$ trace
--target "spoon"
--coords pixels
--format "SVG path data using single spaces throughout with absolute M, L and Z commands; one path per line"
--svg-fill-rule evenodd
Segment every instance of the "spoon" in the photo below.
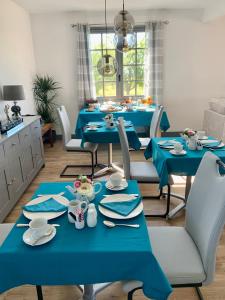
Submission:
M 111 228 L 112 228 L 116 226 L 122 226 L 135 228 L 139 228 L 141 226 L 138 224 L 117 224 L 113 222 L 105 220 L 103 221 L 104 225 L 105 225 Z

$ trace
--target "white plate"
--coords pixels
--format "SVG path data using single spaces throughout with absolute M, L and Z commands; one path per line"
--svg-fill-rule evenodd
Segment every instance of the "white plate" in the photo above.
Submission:
M 187 154 L 187 151 L 183 150 L 182 151 L 178 153 L 174 150 L 170 150 L 169 152 L 173 155 L 178 156 L 182 156 Z
M 50 225 L 52 227 L 52 231 L 51 235 L 40 238 L 40 240 L 36 242 L 33 246 L 33 241 L 31 237 L 31 230 L 30 228 L 24 232 L 23 236 L 23 240 L 26 244 L 34 247 L 37 246 L 42 245 L 48 242 L 54 238 L 56 234 L 56 229 L 55 227 Z
M 222 148 L 225 146 L 225 144 L 221 142 L 218 146 L 213 146 L 215 145 L 211 146 L 213 149 L 217 149 Z M 205 149 L 210 148 L 210 144 L 205 144 Z
M 201 140 L 201 142 L 204 146 L 206 144 L 217 143 L 220 141 L 216 140 L 210 140 L 206 139 L 208 140 Z
M 175 140 L 162 140 L 160 141 L 156 144 L 164 146 L 162 145 L 169 143 L 174 145 L 175 144 L 179 142 Z
M 88 131 L 94 131 L 98 130 L 97 126 L 96 128 L 87 128 Z
M 139 106 L 141 107 L 136 107 L 136 110 L 139 111 L 146 111 L 147 108 L 145 107 L 143 107 Z
M 121 185 L 119 186 L 113 187 L 111 186 L 111 182 L 109 181 L 107 181 L 105 187 L 106 185 L 106 188 L 112 191 L 120 191 L 126 189 L 128 186 L 128 184 L 126 180 L 124 179 L 123 178 Z
M 45 217 L 48 221 L 49 220 L 56 218 L 64 214 L 67 210 L 59 212 L 29 212 L 25 210 L 23 210 L 23 213 L 25 217 L 31 220 L 37 218 Z M 41 195 L 38 197 L 32 200 L 28 203 L 27 202 L 26 206 L 38 204 L 47 200 L 51 198 L 53 198 L 57 201 L 63 205 L 68 206 L 69 202 L 69 200 L 61 195 L 64 193 L 59 193 L 61 194 L 47 195 Z
M 142 200 L 137 207 L 127 216 L 123 216 L 105 208 L 100 205 L 98 206 L 99 210 L 104 216 L 114 219 L 130 219 L 135 217 L 142 213 L 143 209 L 143 205 Z M 136 197 L 132 195 L 126 194 L 115 194 L 106 197 L 101 200 L 100 203 L 114 202 L 129 201 L 135 199 Z

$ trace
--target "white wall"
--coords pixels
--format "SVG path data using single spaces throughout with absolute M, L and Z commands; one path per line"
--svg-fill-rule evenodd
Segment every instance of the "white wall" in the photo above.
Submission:
M 10 0 L 0 0 L 0 88 L 4 85 L 22 84 L 24 87 L 26 100 L 18 103 L 21 106 L 23 114 L 31 113 L 31 114 L 35 112 L 32 94 L 32 80 L 35 73 L 35 64 L 30 19 L 29 14 L 22 8 Z M 3 106 L 7 103 L 0 100 L 0 119 L 4 119 L 5 117 L 3 110 Z M 12 105 L 12 102 L 7 102 L 11 105 Z
M 170 22 L 165 31 L 165 63 L 164 104 L 168 113 L 172 130 L 179 130 L 185 127 L 201 128 L 203 114 L 203 110 L 207 107 L 208 99 L 211 97 L 225 95 L 225 18 L 206 24 L 201 22 L 201 11 L 175 11 L 147 12 L 135 11 L 133 14 L 137 22 L 143 22 L 152 19 L 168 19 Z M 63 87 L 57 102 L 65 104 L 69 112 L 71 120 L 74 125 L 77 113 L 76 96 L 76 67 L 75 30 L 71 28 L 70 24 L 80 22 L 99 23 L 103 23 L 103 13 L 90 14 L 79 12 L 81 13 L 33 14 L 32 17 L 32 28 L 37 69 L 39 73 L 47 73 L 54 76 L 55 80 L 59 81 Z M 109 23 L 112 19 L 114 13 L 109 18 Z

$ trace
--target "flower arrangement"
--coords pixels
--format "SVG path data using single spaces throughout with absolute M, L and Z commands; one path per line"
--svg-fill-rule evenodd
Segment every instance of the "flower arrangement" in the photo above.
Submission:
M 74 189 L 79 193 L 85 195 L 83 194 L 88 194 L 92 191 L 93 187 L 92 188 L 92 183 L 91 179 L 86 176 L 81 175 L 77 177 L 74 183 Z
M 196 131 L 193 130 L 189 128 L 186 128 L 183 132 L 183 136 L 187 138 L 194 137 L 196 135 Z

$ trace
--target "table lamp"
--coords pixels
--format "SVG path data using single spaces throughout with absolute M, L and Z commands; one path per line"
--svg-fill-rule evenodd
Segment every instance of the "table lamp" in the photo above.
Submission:
M 21 116 L 21 108 L 17 105 L 17 101 L 24 100 L 25 100 L 24 90 L 22 85 L 6 85 L 4 86 L 3 87 L 3 99 L 6 101 L 14 101 L 14 105 L 11 108 L 12 113 L 13 111 L 13 115 L 17 120 L 20 114 Z

